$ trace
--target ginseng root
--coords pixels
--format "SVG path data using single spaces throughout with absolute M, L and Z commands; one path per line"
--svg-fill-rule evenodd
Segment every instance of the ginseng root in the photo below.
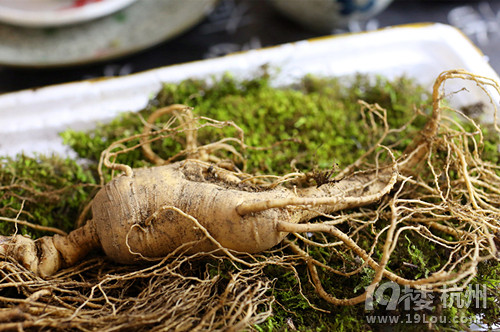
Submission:
M 288 186 L 284 184 L 304 175 L 285 176 L 273 183 L 261 181 L 262 177 L 250 175 L 226 166 L 223 159 L 217 152 L 226 151 L 244 160 L 233 144 L 245 149 L 242 132 L 234 123 L 206 119 L 201 125 L 186 106 L 175 105 L 159 110 L 150 118 L 143 134 L 125 139 L 141 141 L 133 148 L 121 148 L 125 140 L 115 142 L 102 154 L 102 163 L 109 168 L 123 173 L 104 185 L 94 198 L 92 205 L 92 218 L 85 225 L 66 236 L 56 235 L 33 241 L 20 235 L 1 238 L 0 253 L 13 257 L 30 270 L 42 276 L 49 276 L 61 268 L 73 265 L 94 249 L 102 249 L 107 256 L 116 262 L 128 264 L 162 258 L 181 247 L 186 247 L 186 253 L 219 251 L 233 256 L 235 252 L 256 253 L 269 249 L 281 242 L 289 233 L 326 232 L 340 241 L 376 272 L 371 285 L 364 294 L 350 299 L 337 299 L 323 291 L 316 267 L 327 268 L 293 243 L 289 243 L 292 249 L 307 261 L 313 282 L 322 297 L 333 304 L 354 304 L 363 301 L 383 277 L 399 283 L 415 287 L 426 285 L 437 287 L 469 278 L 473 274 L 477 261 L 498 256 L 495 239 L 500 226 L 486 211 L 500 212 L 497 202 L 491 202 L 485 193 L 475 189 L 474 185 L 483 180 L 478 176 L 470 178 L 464 155 L 449 136 L 439 135 L 442 112 L 440 88 L 445 80 L 456 78 L 473 80 L 480 86 L 488 85 L 497 89 L 498 85 L 490 80 L 461 71 L 451 71 L 441 74 L 435 83 L 433 112 L 426 125 L 412 142 L 404 155 L 397 160 L 387 148 L 382 149 L 392 161 L 369 170 L 353 172 L 354 167 L 349 167 L 334 180 L 310 187 Z M 437 229 L 472 244 L 476 250 L 468 253 L 476 258 L 457 272 L 455 263 L 448 262 L 441 270 L 425 278 L 414 280 L 404 279 L 385 268 L 398 237 L 405 230 L 413 230 L 433 240 L 438 241 L 428 228 Z M 477 235 L 469 234 L 423 217 L 433 209 L 442 209 L 449 201 L 449 195 L 439 187 L 433 188 L 419 181 L 415 171 L 428 165 L 437 180 L 441 175 L 431 164 L 432 153 L 437 143 L 447 147 L 450 155 L 456 152 L 456 157 L 448 158 L 458 166 L 463 178 L 456 183 L 465 185 L 465 194 L 471 202 L 470 211 L 465 212 L 468 208 L 447 207 L 454 217 L 461 218 L 460 213 L 477 213 L 488 219 L 486 223 L 477 225 Z M 383 202 L 390 207 L 390 225 L 384 229 L 386 233 L 382 256 L 378 262 L 369 253 L 332 223 L 305 223 L 317 217 L 329 216 L 335 212 Z M 151 142 L 180 134 L 185 135 L 185 149 L 166 160 L 157 156 L 150 147 Z M 237 137 L 226 138 L 208 145 L 198 146 L 196 132 L 203 126 L 220 127 L 231 126 L 236 129 Z M 138 169 L 112 162 L 117 155 L 142 146 L 147 158 L 160 166 Z M 421 188 L 444 203 L 432 205 L 423 201 L 400 198 L 400 191 L 409 183 Z M 153 121 L 164 113 L 173 115 L 172 120 L 152 135 Z M 429 228 L 413 225 L 398 230 L 396 226 L 409 217 L 420 218 Z M 420 214 L 409 212 L 403 208 L 403 203 L 414 207 Z M 498 181 L 498 175 L 485 172 L 493 182 Z M 476 174 L 484 169 L 476 163 Z M 480 257 L 479 252 L 485 250 L 489 253 Z M 376 146 L 367 153 L 374 153 Z
M 292 190 L 279 186 L 270 190 L 245 183 L 236 174 L 212 164 L 195 160 L 186 160 L 167 165 L 132 170 L 132 174 L 116 177 L 99 191 L 92 203 L 92 219 L 84 226 L 72 232 L 67 236 L 56 235 L 35 241 L 19 235 L 4 243 L 5 252 L 15 257 L 28 268 L 43 276 L 51 275 L 63 266 L 70 266 L 78 261 L 92 249 L 101 247 L 108 257 L 119 263 L 131 263 L 165 256 L 185 243 L 197 243 L 192 249 L 202 252 L 209 252 L 221 247 L 241 252 L 254 253 L 266 250 L 281 242 L 287 233 L 277 229 L 282 220 L 294 223 L 306 221 L 323 213 L 331 213 L 340 209 L 351 208 L 375 202 L 388 193 L 396 182 L 397 172 L 391 168 L 374 180 L 370 173 L 353 176 L 332 185 Z M 293 206 L 311 206 L 314 210 L 297 209 Z

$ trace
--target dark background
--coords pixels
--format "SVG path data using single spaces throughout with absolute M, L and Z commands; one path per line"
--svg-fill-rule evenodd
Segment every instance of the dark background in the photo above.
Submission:
M 219 56 L 234 52 L 292 42 L 325 35 L 326 34 L 309 30 L 287 19 L 274 9 L 271 4 L 264 0 L 222 0 L 213 12 L 203 21 L 188 31 L 176 38 L 134 55 L 101 63 L 83 66 L 52 69 L 27 69 L 0 67 L 0 93 L 8 92 L 60 83 L 105 76 L 117 76 L 169 65 Z M 488 58 L 492 67 L 500 73 L 500 0 L 471 1 L 445 0 L 438 1 L 426 0 L 395 0 L 386 10 L 370 20 L 342 29 L 337 29 L 331 33 L 341 33 L 368 30 L 402 24 L 422 22 L 439 22 L 453 25 L 461 29 L 483 52 Z

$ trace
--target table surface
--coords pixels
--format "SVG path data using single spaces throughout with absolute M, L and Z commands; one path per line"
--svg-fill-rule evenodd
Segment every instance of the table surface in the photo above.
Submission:
M 326 35 L 305 28 L 285 18 L 266 0 L 222 0 L 213 12 L 199 24 L 176 38 L 130 56 L 96 64 L 74 67 L 43 69 L 28 69 L 0 67 L 0 93 L 9 92 L 55 84 L 107 76 L 119 76 L 174 64 L 220 56 L 234 52 L 292 42 Z M 477 1 L 441 0 L 395 0 L 388 8 L 377 16 L 365 22 L 354 24 L 344 29 L 336 29 L 332 34 L 370 30 L 396 25 L 423 22 L 437 22 L 449 24 L 458 27 L 477 45 L 488 58 L 492 67 L 500 73 L 500 1 L 492 0 Z

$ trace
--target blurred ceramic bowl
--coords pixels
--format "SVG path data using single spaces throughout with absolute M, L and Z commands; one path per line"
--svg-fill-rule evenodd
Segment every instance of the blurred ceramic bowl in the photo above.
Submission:
M 393 0 L 270 0 L 275 7 L 286 16 L 308 28 L 322 32 L 330 32 L 334 29 L 347 27 L 350 22 L 366 20 L 374 16 L 386 8 Z
M 39 28 L 40 27 L 60 26 L 85 22 L 94 19 L 111 14 L 129 5 L 138 0 L 0 0 L 0 22 L 2 22 L 14 25 Z

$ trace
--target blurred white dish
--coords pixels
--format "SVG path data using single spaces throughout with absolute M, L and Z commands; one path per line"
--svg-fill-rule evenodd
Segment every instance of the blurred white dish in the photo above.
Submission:
M 111 14 L 127 6 L 137 0 L 0 0 L 0 21 L 11 24 L 30 27 L 40 27 L 59 26 L 80 23 Z
M 15 26 L 7 24 L 0 24 L 0 65 L 5 65 L 21 67 L 56 67 L 83 64 L 106 60 L 133 53 L 155 45 L 180 34 L 199 22 L 213 9 L 218 0 L 142 0 L 135 2 L 123 10 L 111 15 L 75 25 L 45 28 L 31 28 Z

